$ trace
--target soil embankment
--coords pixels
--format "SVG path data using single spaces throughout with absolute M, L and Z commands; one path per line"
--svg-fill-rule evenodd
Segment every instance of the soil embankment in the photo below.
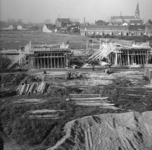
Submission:
M 144 112 L 140 114 L 141 113 L 135 112 L 126 112 L 128 113 L 114 114 L 104 114 L 84 117 L 70 122 L 65 125 L 65 135 L 54 147 L 47 149 L 50 150 L 56 150 L 54 149 L 62 150 L 66 149 L 67 150 L 73 150 L 77 149 L 82 150 L 151 150 L 152 148 L 152 112 Z

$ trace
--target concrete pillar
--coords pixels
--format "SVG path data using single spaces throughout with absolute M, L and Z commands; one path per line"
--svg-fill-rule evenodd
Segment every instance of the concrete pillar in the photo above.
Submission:
M 64 69 L 66 66 L 66 54 L 64 57 Z
M 116 51 L 115 56 L 115 64 L 113 65 L 117 66 L 117 64 L 118 66 L 117 61 L 118 63 L 117 58 L 118 60 L 117 55 L 118 55 Z
M 44 60 L 43 58 L 44 62 L 44 68 L 46 68 L 46 54 L 44 54 Z
M 34 68 L 37 68 L 37 65 L 38 61 L 37 63 L 38 59 L 39 58 L 35 58 L 34 61 Z
M 52 52 L 50 55 L 50 68 L 52 68 Z
M 146 64 L 148 64 L 148 50 L 146 53 Z
M 54 54 L 54 68 L 56 68 L 56 54 Z
M 59 54 L 57 54 L 57 68 L 61 68 L 59 66 Z
M 47 68 L 49 68 L 49 53 L 47 56 Z
M 42 68 L 42 55 L 41 53 L 40 62 L 40 68 Z
M 61 57 L 61 68 L 64 68 L 64 63 L 63 59 L 65 58 Z

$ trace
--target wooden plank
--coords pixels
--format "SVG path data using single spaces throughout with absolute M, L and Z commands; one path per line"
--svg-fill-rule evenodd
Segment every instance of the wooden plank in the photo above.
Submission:
M 85 145 L 86 150 L 90 150 L 89 146 L 88 139 L 87 131 L 85 129 L 85 143 L 86 147 Z
M 92 98 L 70 98 L 70 100 L 103 100 L 109 98 L 107 97 L 102 98 L 100 97 L 96 97 Z
M 91 131 L 89 127 L 87 133 L 88 131 L 88 136 L 90 148 L 91 150 L 93 146 L 92 140 Z
M 82 95 L 102 95 L 100 94 L 70 94 L 71 96 L 76 95 L 80 96 L 80 95 L 84 96 Z
M 76 103 L 76 105 L 87 106 L 113 106 L 115 104 L 110 104 L 98 103 Z

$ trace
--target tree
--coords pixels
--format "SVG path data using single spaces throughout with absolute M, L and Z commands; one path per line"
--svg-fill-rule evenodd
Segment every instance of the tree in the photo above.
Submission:
M 148 23 L 150 23 L 152 26 L 152 20 L 150 19 L 149 18 Z
M 51 20 L 50 19 L 46 19 L 44 22 L 44 24 L 51 24 Z

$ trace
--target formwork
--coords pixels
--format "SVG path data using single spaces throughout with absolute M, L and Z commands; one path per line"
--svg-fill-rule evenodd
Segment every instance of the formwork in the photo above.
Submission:
M 122 48 L 119 48 L 115 53 L 111 53 L 109 56 L 110 62 L 112 65 L 119 66 L 128 66 L 134 64 L 143 65 L 148 63 L 148 61 L 150 54 L 150 48 L 142 47 L 134 48 L 136 47 L 131 47 L 127 48 L 126 47 Z
M 46 50 L 40 49 L 34 49 L 33 53 L 34 54 L 30 55 L 29 60 L 29 64 L 31 68 L 39 69 L 40 68 L 64 68 L 69 67 L 70 59 L 71 54 L 72 54 L 70 49 L 53 48 L 51 49 L 44 49 Z

